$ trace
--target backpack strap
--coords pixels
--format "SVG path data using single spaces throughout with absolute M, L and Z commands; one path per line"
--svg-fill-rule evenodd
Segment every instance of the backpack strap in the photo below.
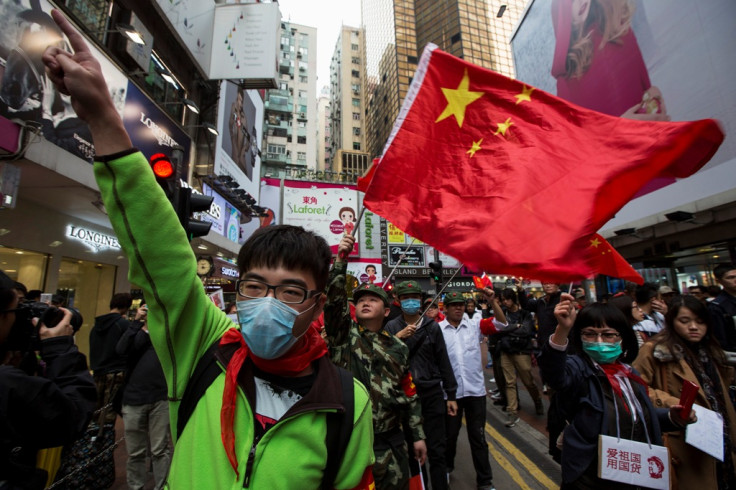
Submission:
M 217 361 L 216 355 L 220 344 L 219 340 L 211 345 L 199 360 L 195 369 L 187 384 L 187 386 L 179 404 L 177 421 L 176 436 L 178 440 L 199 401 L 209 387 L 214 381 L 223 371 Z M 229 361 L 238 346 L 232 345 L 233 348 L 226 347 L 222 353 L 224 360 Z
M 340 367 L 336 367 L 338 372 L 341 386 L 343 403 L 345 408 L 344 412 L 329 412 L 326 416 L 326 434 L 325 441 L 327 449 L 327 463 L 323 474 L 322 489 L 327 490 L 333 489 L 336 477 L 352 434 L 355 404 L 354 395 L 354 385 L 352 373 Z

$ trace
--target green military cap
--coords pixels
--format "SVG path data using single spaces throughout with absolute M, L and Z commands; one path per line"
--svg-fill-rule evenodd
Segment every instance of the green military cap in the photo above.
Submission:
M 381 298 L 386 306 L 389 306 L 389 301 L 387 293 L 380 287 L 367 282 L 363 283 L 353 290 L 353 299 L 356 303 L 360 297 L 366 294 L 373 294 Z
M 410 281 L 404 281 L 398 284 L 395 289 L 395 294 L 399 297 L 406 294 L 423 294 L 423 292 L 419 285 L 416 281 L 408 280 Z
M 462 293 L 458 291 L 451 291 L 446 293 L 444 299 L 443 304 L 448 305 L 454 303 L 465 303 L 465 299 Z

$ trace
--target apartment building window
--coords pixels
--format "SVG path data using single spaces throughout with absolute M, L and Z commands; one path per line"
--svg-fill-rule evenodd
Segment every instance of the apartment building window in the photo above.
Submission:
M 352 114 L 353 120 L 360 120 L 360 113 L 357 112 L 353 112 Z
M 353 92 L 357 94 L 361 93 L 360 92 L 360 85 L 358 84 L 352 84 L 351 87 Z
M 279 155 L 285 155 L 286 153 L 286 146 L 282 145 L 268 144 L 267 151 L 269 153 Z
M 356 98 L 353 98 L 352 101 L 352 105 L 355 107 L 359 107 L 360 105 L 360 99 Z
M 360 77 L 360 73 L 359 70 L 351 70 L 351 76 L 355 78 L 359 78 Z
M 297 139 L 297 143 L 300 144 L 306 144 L 306 136 L 298 136 Z
M 361 134 L 360 127 L 353 127 L 353 135 L 358 136 Z
M 297 158 L 298 162 L 303 163 L 301 162 L 306 163 L 306 152 L 297 152 Z
M 353 142 L 353 150 L 361 150 L 361 146 L 359 142 Z
M 357 44 L 351 44 L 351 50 L 354 51 L 358 51 L 359 49 L 359 45 Z
M 352 57 L 351 60 L 352 64 L 360 64 L 360 59 L 357 57 Z
M 300 76 L 299 79 L 300 83 L 308 83 L 308 79 L 309 80 L 307 76 Z

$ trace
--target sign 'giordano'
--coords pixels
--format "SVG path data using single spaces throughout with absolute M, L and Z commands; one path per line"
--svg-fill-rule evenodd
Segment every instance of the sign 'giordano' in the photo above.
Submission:
M 68 225 L 67 231 L 67 236 L 71 238 L 82 242 L 94 252 L 98 252 L 109 249 L 120 250 L 120 246 L 116 237 L 73 225 Z

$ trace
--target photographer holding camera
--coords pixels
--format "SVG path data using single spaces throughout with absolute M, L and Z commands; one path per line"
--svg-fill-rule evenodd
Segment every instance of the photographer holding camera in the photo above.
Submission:
M 96 390 L 84 355 L 79 353 L 73 341 L 72 311 L 61 308 L 63 315 L 58 322 L 49 320 L 57 310 L 49 307 L 40 320 L 35 316 L 34 303 L 20 303 L 13 289 L 14 282 L 0 270 L 0 489 L 41 489 L 46 486 L 47 472 L 36 467 L 36 454 L 39 449 L 64 445 L 72 442 L 81 434 L 88 423 L 96 402 Z M 18 366 L 20 360 L 34 357 L 33 350 L 39 350 L 41 362 L 35 376 Z

